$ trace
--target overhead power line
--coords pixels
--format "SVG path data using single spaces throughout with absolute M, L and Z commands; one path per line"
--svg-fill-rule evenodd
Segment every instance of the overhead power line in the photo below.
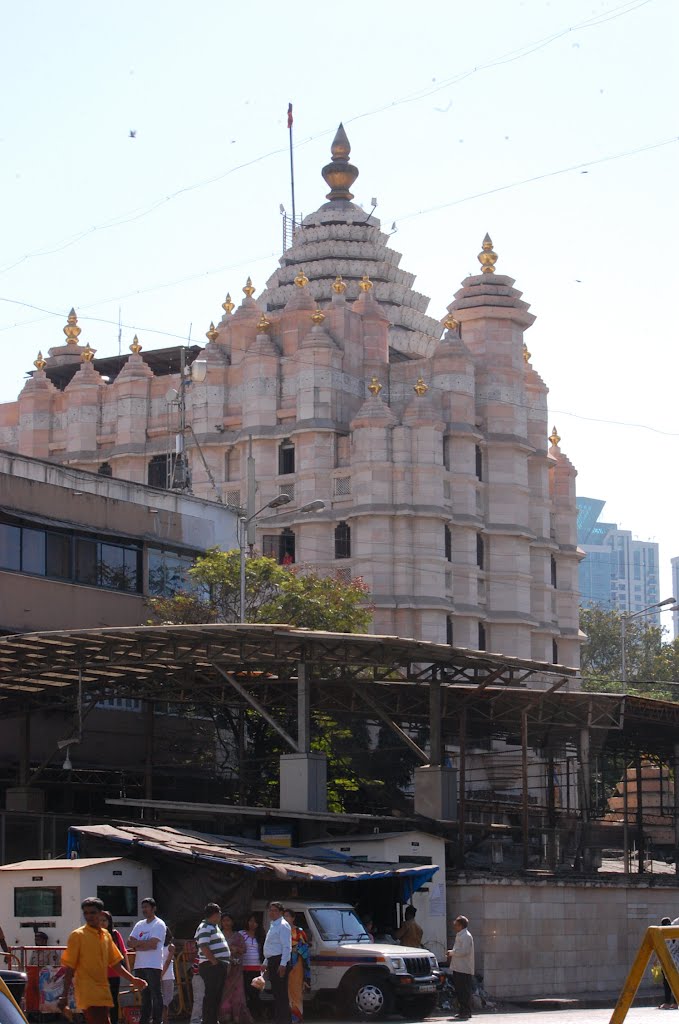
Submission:
M 592 28 L 624 16 L 650 4 L 654 0 L 628 0 L 628 2 L 577 23 L 565 27 L 547 36 L 467 69 L 437 83 L 345 119 L 344 123 L 349 124 L 426 98 L 446 88 L 452 87 L 472 76 L 495 67 L 513 63 L 541 50 L 569 34 Z M 0 269 L 0 273 L 6 273 L 29 260 L 59 253 L 85 238 L 97 233 L 137 221 L 181 196 L 219 182 L 233 174 L 273 157 L 286 153 L 288 149 L 287 145 L 274 149 L 229 168 L 218 174 L 181 187 L 143 207 L 132 210 L 81 230 L 61 241 L 47 244 L 14 260 Z M 335 131 L 335 127 L 322 130 L 310 135 L 297 144 L 294 148 L 300 148 Z

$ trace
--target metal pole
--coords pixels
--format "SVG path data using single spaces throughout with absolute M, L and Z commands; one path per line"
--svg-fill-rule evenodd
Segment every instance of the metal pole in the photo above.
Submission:
M 624 874 L 629 876 L 630 870 L 629 832 L 628 817 L 628 810 L 629 806 L 628 795 L 628 782 L 627 759 L 627 754 L 625 749 L 623 783 L 623 836 L 624 858 Z
M 459 785 L 458 808 L 458 826 L 459 858 L 460 866 L 464 866 L 465 842 L 466 793 L 466 709 L 464 708 L 460 711 L 459 732 Z
M 240 622 L 245 624 L 246 618 L 246 530 L 247 520 L 242 516 L 239 520 L 239 536 L 240 558 Z
M 635 759 L 636 793 L 636 799 L 637 803 L 636 812 L 636 820 L 638 840 L 638 873 L 643 875 L 644 871 L 645 841 L 643 827 L 643 814 L 642 771 L 641 757 L 638 752 Z
M 429 710 L 430 718 L 430 764 L 437 766 L 442 765 L 442 739 L 441 716 L 441 684 L 439 679 L 433 679 L 430 683 L 429 693 L 430 699 L 430 706 Z
M 294 242 L 296 222 L 295 192 L 294 173 L 293 148 L 293 135 L 292 130 L 293 124 L 292 103 L 289 103 L 288 112 L 289 145 L 290 163 L 291 192 L 292 202 L 292 238 Z
M 297 744 L 299 753 L 310 753 L 310 683 L 306 664 L 300 661 L 297 665 L 298 677 L 298 704 L 297 713 L 298 717 L 297 736 Z
M 527 710 L 523 710 L 521 717 L 521 747 L 522 769 L 522 835 L 523 857 L 523 867 L 525 871 L 529 866 L 529 826 L 528 803 L 528 715 Z
M 673 767 L 674 771 L 673 790 L 674 831 L 675 847 L 675 871 L 679 876 L 679 744 L 674 744 L 673 753 Z
M 621 678 L 622 682 L 627 682 L 626 639 L 626 634 L 627 616 L 623 613 L 621 620 Z

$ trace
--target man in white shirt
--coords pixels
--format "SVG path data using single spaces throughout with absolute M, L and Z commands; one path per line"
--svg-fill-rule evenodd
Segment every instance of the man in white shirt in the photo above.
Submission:
M 447 951 L 447 956 L 452 972 L 452 980 L 459 1006 L 459 1012 L 452 1020 L 468 1020 L 472 1017 L 471 1010 L 472 980 L 475 968 L 474 959 L 474 943 L 472 935 L 468 930 L 468 919 L 463 916 L 459 916 L 454 920 L 453 925 L 456 935 L 453 948 Z
M 281 902 L 270 902 L 269 907 L 270 924 L 263 947 L 264 961 L 267 968 L 274 1004 L 273 1024 L 290 1024 L 290 1009 L 287 977 L 290 964 L 292 941 L 290 925 L 283 916 L 284 908 Z
M 156 916 L 156 902 L 151 896 L 142 900 L 141 905 L 143 918 L 134 925 L 127 944 L 129 949 L 135 952 L 134 974 L 143 979 L 148 983 L 142 994 L 142 1000 L 140 1024 L 162 1024 L 163 1006 L 161 983 L 163 964 L 163 947 L 166 931 L 166 926 L 163 920 Z

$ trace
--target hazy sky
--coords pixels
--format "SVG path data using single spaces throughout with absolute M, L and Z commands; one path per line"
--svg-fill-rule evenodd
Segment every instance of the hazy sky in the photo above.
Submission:
M 86 340 L 102 355 L 118 352 L 118 308 L 122 309 L 124 349 L 136 331 L 144 348 L 163 347 L 189 335 L 200 341 L 229 289 L 237 302 L 248 274 L 260 290 L 281 253 L 280 202 L 289 208 L 287 104 L 293 102 L 297 211 L 310 212 L 325 200 L 320 174 L 335 127 L 343 119 L 360 173 L 354 192 L 367 209 L 375 195 L 383 227 L 398 224 L 391 245 L 403 254 L 401 267 L 417 275 L 416 289 L 431 297 L 428 313 L 441 318 L 463 277 L 480 269 L 475 257 L 488 230 L 499 254 L 498 271 L 513 276 L 538 319 L 526 336 L 535 367 L 550 387 L 550 416 L 562 436 L 562 447 L 579 470 L 579 494 L 607 499 L 603 517 L 661 544 L 664 598 L 669 591 L 669 558 L 679 554 L 677 530 L 677 315 L 670 315 L 671 295 L 677 291 L 678 15 L 676 0 L 568 0 L 487 0 L 483 3 L 245 4 L 146 0 L 111 4 L 46 0 L 2 4 L 0 162 L 0 336 L 4 356 L 0 400 L 13 400 L 39 348 L 62 344 L 66 313 L 75 305 Z

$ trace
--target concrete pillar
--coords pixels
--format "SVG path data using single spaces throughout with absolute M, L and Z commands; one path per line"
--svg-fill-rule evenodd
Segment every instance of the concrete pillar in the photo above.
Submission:
M 415 813 L 437 820 L 454 820 L 457 816 L 457 801 L 456 797 L 457 773 L 455 769 L 433 764 L 416 767 L 415 772 Z
M 285 754 L 280 756 L 280 794 L 279 803 L 280 809 L 292 812 L 327 812 L 327 760 L 325 754 L 308 752 Z

